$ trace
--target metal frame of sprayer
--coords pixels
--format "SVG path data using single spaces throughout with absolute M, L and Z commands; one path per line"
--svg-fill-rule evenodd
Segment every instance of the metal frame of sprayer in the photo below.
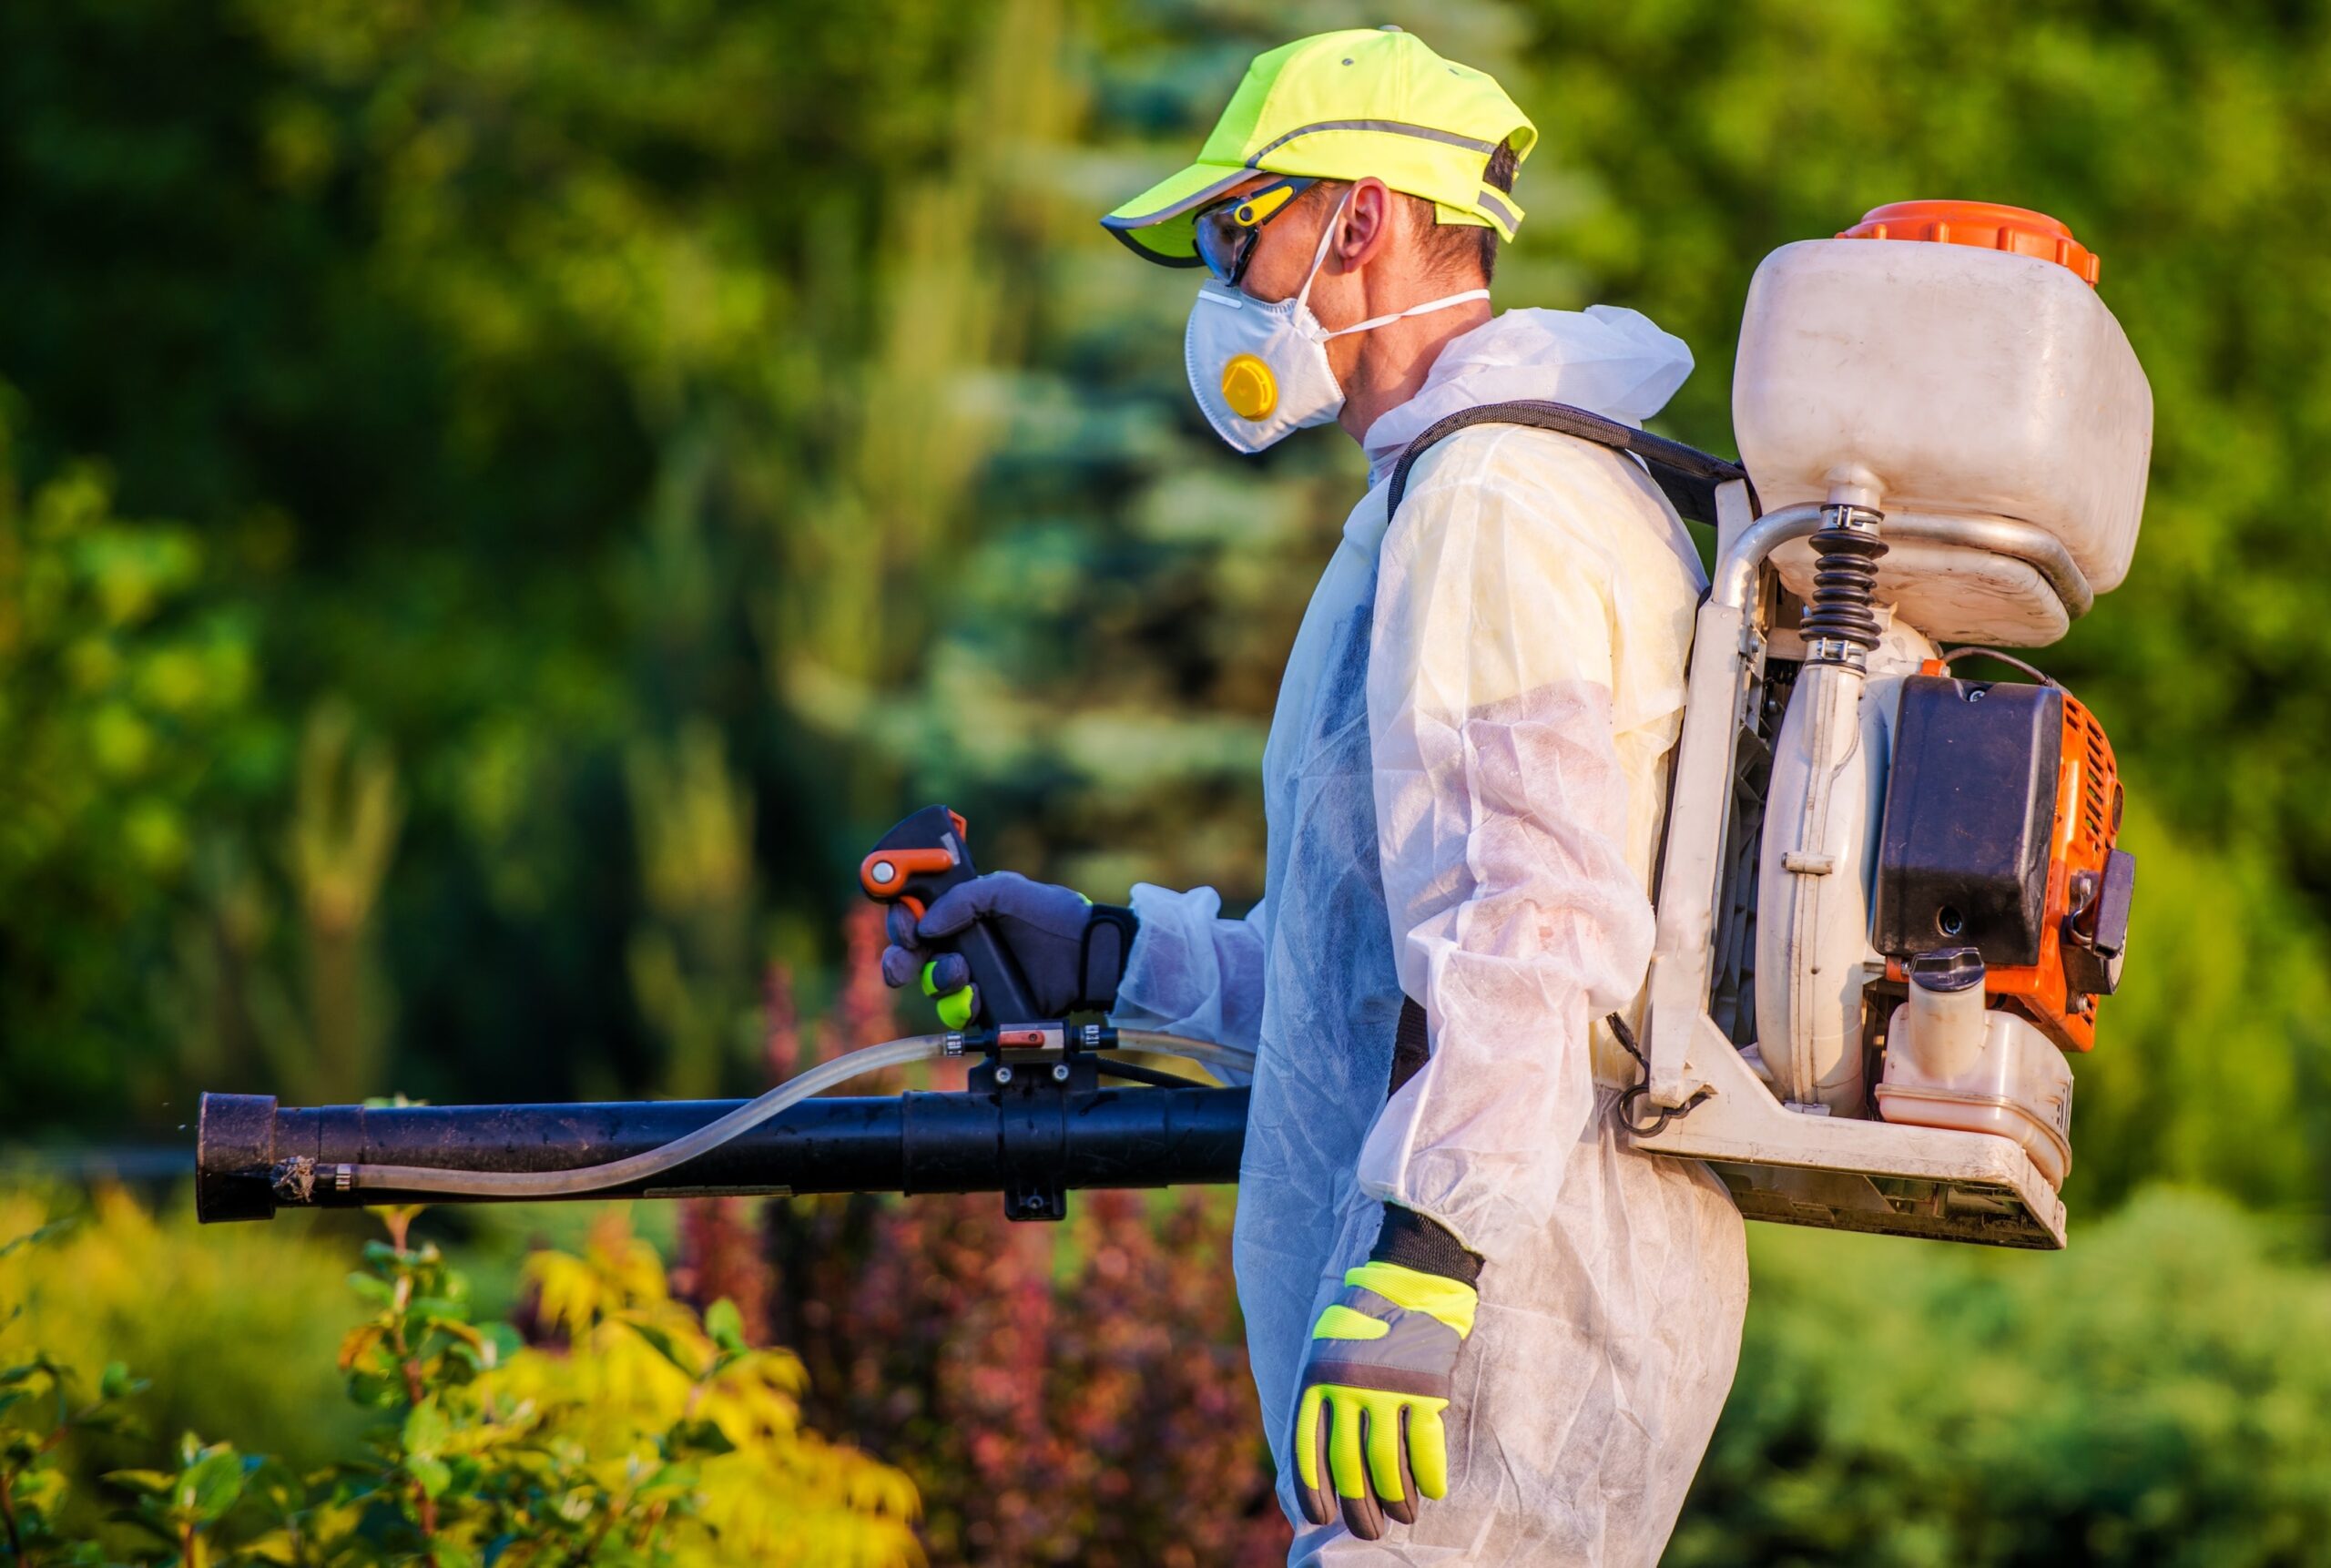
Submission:
M 1762 840 L 1770 832 L 1805 832 L 1805 849 L 1785 847 L 1788 872 L 1815 878 L 1853 870 L 1830 863 L 1820 841 L 1822 800 L 1766 800 L 1763 785 L 1787 705 L 1834 700 L 1850 721 L 1860 702 L 1871 636 L 1820 622 L 1820 605 L 1808 606 L 1792 690 L 1780 701 L 1774 645 L 1780 589 L 1771 557 L 1786 543 L 1810 538 L 1824 562 L 1868 560 L 1888 537 L 1972 548 L 2029 564 L 2076 619 L 2092 606 L 2092 592 L 2061 543 L 2039 528 L 1998 518 L 1887 517 L 1873 488 L 1844 485 L 1827 501 L 1757 515 L 1745 480 L 1716 489 L 1717 555 L 1710 593 L 1698 613 L 1685 719 L 1677 749 L 1644 1034 L 1644 1077 L 1625 1108 L 1635 1148 L 1707 1162 L 1752 1219 L 2041 1249 L 2064 1246 L 2065 1209 L 2054 1188 L 2016 1141 L 1990 1134 L 1827 1115 L 1822 1105 L 1785 1104 L 1743 1053 L 1740 1041 L 1711 1014 L 1711 998 L 1736 992 L 1755 961 L 1740 935 L 1757 893 Z M 1869 572 L 1847 564 L 1840 575 L 1859 584 L 1843 596 L 1868 609 Z

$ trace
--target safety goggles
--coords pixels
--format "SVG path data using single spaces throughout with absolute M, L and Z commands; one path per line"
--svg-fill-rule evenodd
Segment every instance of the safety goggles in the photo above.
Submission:
M 1258 243 L 1261 227 L 1287 209 L 1316 179 L 1309 178 L 1288 178 L 1267 184 L 1202 210 L 1193 219 L 1196 253 L 1216 279 L 1229 286 L 1238 285 Z

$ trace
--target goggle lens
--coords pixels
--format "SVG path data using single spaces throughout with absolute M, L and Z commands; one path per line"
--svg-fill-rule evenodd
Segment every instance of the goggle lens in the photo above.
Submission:
M 1196 254 L 1216 278 L 1227 285 L 1237 285 L 1258 242 L 1260 228 L 1291 206 L 1294 199 L 1316 181 L 1308 178 L 1292 178 L 1251 190 L 1203 210 L 1193 219 Z
M 1236 284 L 1258 237 L 1258 229 L 1239 225 L 1232 215 L 1233 205 L 1226 205 L 1199 215 L 1195 226 L 1196 252 L 1215 277 L 1226 284 Z

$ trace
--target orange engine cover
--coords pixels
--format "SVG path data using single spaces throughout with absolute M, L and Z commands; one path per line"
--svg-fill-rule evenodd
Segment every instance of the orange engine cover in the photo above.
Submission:
M 2083 1052 L 2093 1048 L 2098 994 L 2075 983 L 2067 952 L 2094 939 L 2097 906 L 2104 895 L 2122 820 L 2124 796 L 2111 743 L 2094 715 L 2068 691 L 2063 691 L 2061 742 L 2038 958 L 2032 964 L 1989 967 L 1984 986 L 1990 994 L 2028 1017 L 2063 1050 Z M 1888 962 L 1888 980 L 1906 983 L 1906 968 L 1898 957 Z M 1943 661 L 1929 660 L 1921 667 L 1922 675 L 1948 676 Z M 2092 959 L 2078 971 L 2095 974 L 2105 965 Z

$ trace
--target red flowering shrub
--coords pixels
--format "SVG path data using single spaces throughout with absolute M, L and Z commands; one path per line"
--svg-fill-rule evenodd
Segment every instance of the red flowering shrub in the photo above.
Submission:
M 1196 1192 L 1163 1196 L 1112 1192 L 1078 1195 L 1065 1227 L 1010 1224 L 995 1195 L 797 1201 L 771 1206 L 769 1230 L 778 1276 L 773 1333 L 809 1365 L 812 1420 L 909 1471 L 924 1494 L 926 1542 L 936 1563 L 974 1564 L 1267 1564 L 1283 1561 L 1288 1534 L 1275 1505 L 1229 1274 L 1227 1202 Z
M 768 1301 L 771 1275 L 760 1255 L 756 1201 L 737 1196 L 686 1200 L 678 1216 L 679 1258 L 670 1270 L 670 1287 L 680 1298 L 705 1306 L 725 1298 L 736 1307 L 746 1340 L 756 1347 L 779 1343 L 769 1336 Z

